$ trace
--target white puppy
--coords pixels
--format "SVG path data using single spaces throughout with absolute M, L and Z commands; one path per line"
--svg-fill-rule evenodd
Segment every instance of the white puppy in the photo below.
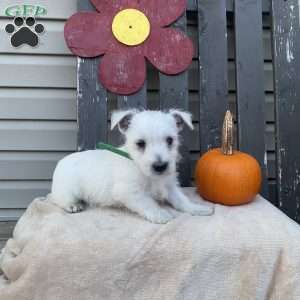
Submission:
M 166 223 L 174 217 L 169 211 L 161 207 L 158 202 L 166 201 L 177 210 L 195 215 L 212 215 L 212 208 L 191 202 L 183 193 L 178 185 L 176 167 L 179 157 L 178 151 L 179 143 L 179 133 L 186 123 L 192 130 L 191 114 L 177 110 L 172 110 L 168 112 L 154 111 L 143 111 L 129 110 L 112 113 L 111 127 L 113 129 L 118 125 L 120 132 L 125 135 L 125 143 L 121 149 L 129 153 L 131 160 L 107 150 L 92 150 L 72 154 L 62 159 L 58 164 L 54 172 L 52 190 L 52 201 L 69 212 L 77 212 L 83 209 L 82 201 L 91 204 L 98 204 L 102 206 L 123 206 L 154 223 Z

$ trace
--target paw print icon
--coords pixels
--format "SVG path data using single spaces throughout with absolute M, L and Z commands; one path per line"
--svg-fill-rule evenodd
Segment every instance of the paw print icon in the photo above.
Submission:
M 43 25 L 41 24 L 37 24 L 35 18 L 31 17 L 24 18 L 22 17 L 16 17 L 13 22 L 14 23 L 6 25 L 5 30 L 7 33 L 11 35 L 11 43 L 13 47 L 18 47 L 22 45 L 26 44 L 32 47 L 34 47 L 38 45 L 39 41 L 39 35 L 43 33 L 45 29 Z

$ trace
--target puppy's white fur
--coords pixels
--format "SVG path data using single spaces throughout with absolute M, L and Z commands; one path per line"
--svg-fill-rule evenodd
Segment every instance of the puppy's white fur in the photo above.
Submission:
M 118 125 L 119 129 L 125 136 L 126 143 L 121 148 L 129 153 L 132 159 L 128 159 L 106 150 L 92 150 L 72 154 L 62 159 L 58 164 L 54 172 L 52 190 L 52 201 L 69 212 L 76 212 L 82 210 L 81 200 L 90 204 L 98 204 L 102 206 L 123 206 L 154 223 L 166 223 L 174 217 L 170 212 L 160 206 L 158 202 L 166 201 L 177 210 L 195 215 L 211 215 L 212 208 L 191 202 L 182 192 L 178 185 L 176 169 L 176 164 L 178 160 L 179 134 L 183 127 L 184 123 L 192 129 L 191 114 L 173 109 L 169 112 L 153 111 L 143 111 L 129 110 L 127 111 L 117 111 L 112 114 L 112 129 Z M 165 171 L 158 173 L 154 170 L 154 164 L 169 164 Z M 141 141 L 145 142 L 145 147 L 138 146 Z M 168 143 L 168 138 L 172 140 L 172 144 Z

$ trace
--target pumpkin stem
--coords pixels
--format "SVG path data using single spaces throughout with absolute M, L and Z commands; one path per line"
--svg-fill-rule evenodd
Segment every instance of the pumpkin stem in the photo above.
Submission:
M 231 112 L 228 110 L 225 115 L 223 126 L 222 135 L 222 145 L 221 149 L 224 155 L 232 155 L 233 153 L 233 118 Z

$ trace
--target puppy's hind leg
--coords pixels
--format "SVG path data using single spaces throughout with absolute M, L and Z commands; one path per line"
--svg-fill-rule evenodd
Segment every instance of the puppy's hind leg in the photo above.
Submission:
M 67 212 L 72 213 L 77 213 L 83 211 L 85 207 L 85 203 L 82 201 L 80 201 L 77 199 L 72 195 L 68 193 L 59 193 L 52 192 L 51 196 L 50 197 L 51 202 L 52 202 L 63 209 Z

